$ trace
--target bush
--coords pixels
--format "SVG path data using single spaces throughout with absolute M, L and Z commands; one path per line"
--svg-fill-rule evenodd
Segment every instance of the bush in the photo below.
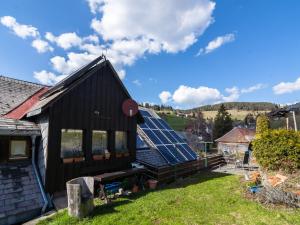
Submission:
M 256 159 L 259 164 L 264 168 L 270 170 L 277 170 L 281 169 L 286 171 L 291 172 L 295 171 L 296 169 L 300 169 L 300 132 L 289 130 L 269 130 L 262 133 L 253 141 L 253 152 Z
M 256 122 L 256 132 L 257 134 L 261 134 L 269 130 L 270 126 L 270 122 L 268 117 L 266 115 L 262 114 L 258 116 Z

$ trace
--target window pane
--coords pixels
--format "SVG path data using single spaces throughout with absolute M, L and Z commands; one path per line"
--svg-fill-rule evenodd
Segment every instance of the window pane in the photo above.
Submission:
M 115 136 L 115 148 L 116 152 L 127 152 L 127 133 L 122 131 L 116 131 Z
M 27 157 L 26 152 L 26 148 L 27 142 L 24 140 L 12 140 L 11 143 L 11 147 L 10 158 L 21 157 Z
M 70 157 L 83 155 L 82 148 L 82 130 L 78 130 L 62 129 L 61 132 L 61 157 L 66 158 Z
M 107 132 L 105 131 L 93 131 L 92 142 L 92 150 L 93 154 L 104 154 L 104 153 L 107 148 Z

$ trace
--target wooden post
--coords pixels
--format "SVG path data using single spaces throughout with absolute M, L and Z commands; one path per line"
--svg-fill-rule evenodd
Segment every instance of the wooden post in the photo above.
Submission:
M 294 125 L 295 131 L 298 131 L 297 126 L 296 118 L 295 115 L 295 111 L 292 111 L 293 115 Z

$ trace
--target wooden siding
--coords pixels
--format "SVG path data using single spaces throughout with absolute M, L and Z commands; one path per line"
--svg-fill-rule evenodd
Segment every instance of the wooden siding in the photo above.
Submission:
M 56 100 L 49 108 L 49 129 L 48 152 L 48 157 L 46 173 L 46 191 L 50 193 L 65 189 L 65 182 L 75 177 L 86 175 L 93 175 L 121 169 L 129 168 L 131 162 L 135 160 L 136 152 L 136 135 L 137 117 L 130 118 L 125 116 L 122 111 L 122 102 L 130 97 L 122 88 L 109 64 L 104 64 L 96 67 L 87 74 L 75 85 L 64 92 L 62 97 Z M 60 156 L 61 129 L 83 129 L 83 150 L 85 154 L 85 161 L 77 163 L 68 164 L 64 164 Z M 92 130 L 104 130 L 108 131 L 108 149 L 111 153 L 111 157 L 109 160 L 97 161 L 93 161 L 91 149 L 92 143 Z M 116 159 L 114 148 L 114 132 L 118 130 L 128 132 L 128 148 L 130 153 L 130 157 L 120 158 Z

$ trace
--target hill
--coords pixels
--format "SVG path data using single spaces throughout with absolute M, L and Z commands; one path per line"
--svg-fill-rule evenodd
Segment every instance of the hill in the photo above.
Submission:
M 278 108 L 278 105 L 268 102 L 225 102 L 225 103 L 216 104 L 212 105 L 208 105 L 202 106 L 188 110 L 183 110 L 188 113 L 190 112 L 199 110 L 204 111 L 217 111 L 219 108 L 221 104 L 223 104 L 226 108 L 228 110 L 236 110 L 255 111 L 270 111 L 274 109 Z

